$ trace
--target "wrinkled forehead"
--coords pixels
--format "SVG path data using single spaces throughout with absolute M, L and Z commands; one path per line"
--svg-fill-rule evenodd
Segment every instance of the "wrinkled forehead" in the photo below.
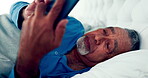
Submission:
M 96 28 L 89 31 L 84 34 L 90 34 L 94 32 L 99 32 L 104 29 L 108 29 L 112 31 L 114 33 L 115 30 L 124 30 L 125 32 L 125 29 L 117 27 L 108 27 L 104 28 Z M 121 31 L 116 31 L 119 32 Z
M 128 34 L 127 30 L 123 29 L 124 28 L 114 27 L 109 27 L 104 29 L 108 29 L 111 30 L 114 35 L 116 42 L 117 40 L 118 45 L 118 49 L 116 49 L 120 52 L 125 52 L 130 50 L 131 48 L 131 40 Z
M 127 30 L 121 28 L 115 27 L 114 30 L 116 35 L 116 39 L 118 43 L 118 46 L 117 51 L 123 53 L 129 51 L 131 48 L 131 40 L 128 34 Z

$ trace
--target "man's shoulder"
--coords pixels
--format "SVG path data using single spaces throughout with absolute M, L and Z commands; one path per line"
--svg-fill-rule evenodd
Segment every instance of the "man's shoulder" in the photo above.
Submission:
M 84 35 L 84 29 L 81 23 L 82 22 L 80 22 L 76 19 L 72 17 L 68 17 L 67 19 L 69 20 L 69 23 L 67 24 L 65 33 L 63 37 L 62 42 L 59 48 L 58 49 L 57 47 L 58 51 L 62 51 L 59 53 L 65 54 L 69 52 L 67 51 L 70 51 L 75 45 L 77 41 L 80 37 Z
M 67 27 L 72 28 L 70 29 L 74 28 L 84 30 L 84 28 L 81 22 L 75 18 L 73 17 L 67 17 L 68 21 Z
M 68 30 L 77 31 L 84 31 L 84 28 L 80 21 L 73 17 L 67 17 L 68 21 L 68 22 L 67 26 L 66 26 Z

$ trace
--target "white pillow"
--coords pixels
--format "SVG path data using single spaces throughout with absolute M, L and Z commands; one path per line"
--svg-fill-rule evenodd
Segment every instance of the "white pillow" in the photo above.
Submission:
M 148 50 L 139 50 L 137 51 L 132 51 L 127 53 L 121 54 L 117 56 L 113 57 L 113 58 L 99 64 L 98 64 L 95 66 L 89 71 L 85 73 L 81 74 L 79 74 L 73 77 L 74 78 L 148 78 L 148 61 L 147 63 L 148 57 Z
M 141 49 L 148 49 L 148 42 L 147 38 L 148 34 L 148 0 L 80 0 L 79 2 L 70 14 L 70 16 L 72 16 L 76 18 L 81 21 L 84 25 L 85 29 L 87 30 L 91 28 L 96 28 L 110 26 L 115 26 L 125 28 L 129 28 L 137 30 L 141 37 Z

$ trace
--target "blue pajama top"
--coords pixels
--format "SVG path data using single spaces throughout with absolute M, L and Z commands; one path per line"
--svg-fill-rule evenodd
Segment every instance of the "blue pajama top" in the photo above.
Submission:
M 66 31 L 62 40 L 62 42 L 60 46 L 47 54 L 48 55 L 45 55 L 41 61 L 39 66 L 40 74 L 40 78 L 69 78 L 77 74 L 79 74 L 87 71 L 91 68 L 86 68 L 82 70 L 77 70 L 77 71 L 70 68 L 67 64 L 67 57 L 64 55 L 66 54 L 72 50 L 76 44 L 77 39 L 84 35 L 84 29 L 82 25 L 79 21 L 74 18 L 70 17 L 67 17 L 67 18 L 69 21 L 66 27 Z M 18 20 L 19 14 L 21 9 L 29 4 L 30 3 L 24 2 L 20 1 L 22 2 L 18 2 L 14 4 L 11 8 L 10 13 L 12 21 L 15 23 L 16 27 L 18 27 Z M 11 78 L 15 78 L 14 71 L 14 69 L 12 69 L 12 71 L 9 77 Z

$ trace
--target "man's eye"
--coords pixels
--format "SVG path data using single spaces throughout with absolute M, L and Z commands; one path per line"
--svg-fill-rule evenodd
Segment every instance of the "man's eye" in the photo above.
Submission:
M 110 43 L 108 42 L 106 42 L 106 49 L 110 50 Z
M 103 30 L 103 35 L 107 36 L 108 34 L 106 30 L 104 28 Z
M 107 43 L 106 46 L 107 49 L 109 49 L 109 43 Z

